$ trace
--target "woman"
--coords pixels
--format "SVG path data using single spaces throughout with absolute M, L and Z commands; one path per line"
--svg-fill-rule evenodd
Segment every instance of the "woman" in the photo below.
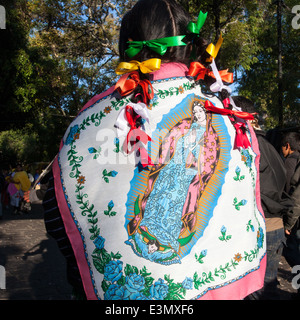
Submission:
M 245 121 L 237 117 L 243 115 L 224 108 L 222 102 L 215 96 L 202 94 L 200 84 L 188 75 L 191 56 L 201 63 L 205 73 L 202 78 L 214 80 L 214 76 L 220 89 L 226 89 L 217 73 L 209 70 L 212 54 L 206 51 L 207 44 L 200 36 L 200 30 L 207 16 L 201 13 L 197 24 L 193 24 L 188 14 L 173 0 L 140 0 L 125 16 L 122 22 L 119 45 L 121 62 L 117 70 L 122 76 L 115 86 L 94 98 L 84 106 L 63 137 L 59 153 L 53 164 L 55 194 L 65 230 L 74 252 L 87 299 L 241 299 L 262 286 L 265 263 L 264 219 L 259 200 L 257 170 L 259 152 L 254 133 Z M 248 140 L 248 144 L 236 144 L 236 140 L 243 141 Z M 236 124 L 244 127 L 245 131 L 237 130 Z

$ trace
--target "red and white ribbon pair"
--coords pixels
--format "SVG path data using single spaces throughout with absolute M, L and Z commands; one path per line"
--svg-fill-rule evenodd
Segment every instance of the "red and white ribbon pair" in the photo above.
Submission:
M 143 167 L 146 167 L 153 164 L 149 156 L 145 146 L 151 139 L 149 135 L 141 129 L 141 119 L 145 119 L 149 124 L 149 118 L 147 106 L 143 103 L 129 103 L 126 107 L 122 109 L 116 121 L 115 126 L 117 129 L 117 133 L 119 137 L 126 136 L 122 148 L 126 154 L 130 154 L 135 151 L 139 151 L 140 161 Z
M 232 98 L 230 97 L 223 100 L 224 109 L 218 108 L 213 105 L 210 101 L 206 101 L 205 106 L 207 110 L 213 112 L 229 116 L 230 119 L 236 131 L 235 143 L 234 148 L 242 148 L 246 149 L 251 146 L 250 142 L 247 135 L 247 129 L 244 121 L 240 121 L 239 119 L 246 120 L 253 120 L 254 118 L 253 114 L 246 112 L 242 112 L 241 109 L 236 106 Z M 212 92 L 220 92 L 224 89 L 228 91 L 229 95 L 231 92 L 231 88 L 224 84 L 222 80 L 221 76 L 218 70 L 214 59 L 212 59 L 211 67 L 215 78 L 216 78 L 216 82 L 209 87 Z M 230 104 L 233 108 L 231 110 Z

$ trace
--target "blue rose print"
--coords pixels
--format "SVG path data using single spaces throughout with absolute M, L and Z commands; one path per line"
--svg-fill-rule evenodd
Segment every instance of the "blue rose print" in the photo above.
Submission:
M 164 280 L 160 279 L 158 281 L 154 283 L 155 284 L 150 287 L 150 293 L 152 298 L 159 300 L 162 300 L 167 296 L 168 292 L 168 286 L 165 282 L 164 284 Z
M 114 211 L 111 210 L 115 207 L 113 206 L 115 206 L 113 201 L 111 200 L 108 204 L 108 210 L 104 210 L 104 214 L 110 217 L 113 216 L 115 216 L 117 213 Z
M 114 206 L 114 202 L 111 200 L 108 205 L 108 208 L 111 210 Z
M 241 152 L 242 157 L 242 161 L 244 161 L 244 163 L 245 163 L 247 167 L 251 168 L 253 159 L 252 155 L 250 154 L 248 149 L 246 150 L 243 149 Z
M 232 178 L 236 181 L 241 181 L 245 179 L 245 176 L 243 175 L 241 175 L 241 169 L 238 165 L 235 170 L 236 176 L 235 176 Z
M 112 177 L 115 177 L 118 173 L 118 172 L 114 170 L 110 172 Z
M 182 287 L 185 289 L 189 290 L 193 289 L 193 279 L 189 277 L 186 277 L 184 281 L 182 283 Z
M 221 228 L 221 233 L 226 233 L 227 230 L 225 226 L 223 225 Z
M 259 229 L 257 233 L 257 244 L 258 248 L 262 248 L 263 247 L 264 235 L 263 230 L 260 226 Z
M 247 200 L 245 199 L 240 200 L 242 201 L 237 201 L 239 200 L 235 197 L 233 201 L 233 206 L 234 204 L 235 209 L 239 211 L 241 208 L 241 207 L 246 205 L 247 204 Z
M 93 147 L 89 147 L 91 148 L 88 148 L 89 153 L 95 153 L 98 151 Z
M 126 296 L 130 297 L 128 298 L 132 300 L 138 299 L 136 298 L 140 296 L 141 296 L 140 291 L 142 291 L 144 289 L 145 281 L 144 277 L 140 275 L 133 273 L 126 277 L 125 284 L 126 292 Z
M 93 241 L 97 249 L 103 249 L 104 247 L 105 239 L 101 236 L 99 236 Z
M 119 260 L 113 260 L 104 266 L 104 279 L 113 283 L 113 282 L 117 282 L 122 276 L 122 274 L 123 262 Z

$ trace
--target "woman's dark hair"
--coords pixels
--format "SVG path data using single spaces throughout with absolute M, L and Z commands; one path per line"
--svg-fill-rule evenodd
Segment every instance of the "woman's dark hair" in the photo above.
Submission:
M 251 100 L 246 98 L 247 97 L 241 96 L 232 96 L 232 98 L 237 107 L 239 107 L 243 110 L 242 111 L 250 113 L 254 113 L 257 111 L 254 104 Z
M 236 106 L 240 108 L 243 112 L 247 112 L 253 114 L 254 118 L 251 122 L 253 128 L 256 129 L 256 130 L 260 128 L 260 124 L 259 115 L 257 112 L 257 109 L 254 104 L 251 100 L 243 96 L 232 96 L 232 98 Z
M 119 51 L 121 61 L 128 61 L 133 60 L 144 61 L 153 58 L 159 58 L 169 62 L 182 62 L 189 66 L 192 47 L 193 43 L 197 49 L 195 60 L 200 62 L 206 65 L 206 58 L 210 56 L 206 52 L 207 42 L 200 37 L 187 34 L 187 26 L 191 19 L 190 15 L 178 4 L 173 0 L 139 0 L 136 4 L 123 18 L 121 26 L 119 42 Z M 162 56 L 156 53 L 147 47 L 144 47 L 136 56 L 129 58 L 124 51 L 128 48 L 128 43 L 129 39 L 135 41 L 144 41 L 174 36 L 187 35 L 182 41 L 188 44 L 185 46 L 176 46 L 168 48 L 166 53 Z

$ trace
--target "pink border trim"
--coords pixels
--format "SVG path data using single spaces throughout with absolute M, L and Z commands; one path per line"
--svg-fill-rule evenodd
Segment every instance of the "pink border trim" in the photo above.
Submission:
M 231 283 L 223 287 L 216 289 L 210 290 L 202 297 L 198 300 L 239 300 L 243 299 L 250 294 L 262 288 L 264 284 L 264 276 L 266 265 L 266 256 L 264 256 L 260 263 L 259 269 L 250 273 L 241 279 Z
M 55 192 L 59 209 L 65 226 L 66 231 L 70 240 L 74 253 L 78 266 L 82 279 L 83 284 L 87 299 L 92 300 L 97 300 L 97 297 L 95 293 L 93 284 L 90 275 L 90 270 L 86 258 L 83 244 L 80 233 L 75 223 L 71 214 L 67 203 L 65 197 L 61 183 L 60 170 L 58 162 L 58 157 L 56 157 L 52 166 L 54 180 Z M 80 113 L 95 103 L 102 98 L 109 95 L 113 93 L 115 87 L 112 87 L 104 92 L 94 97 L 86 103 L 79 113 Z M 59 151 L 63 146 L 63 140 L 61 140 Z
M 111 94 L 114 92 L 114 86 L 111 87 L 107 90 L 100 94 L 95 96 L 85 104 L 83 108 L 81 109 L 79 113 L 80 113 L 95 103 L 102 98 Z
M 66 201 L 63 190 L 60 177 L 60 171 L 57 156 L 52 167 L 53 171 L 55 190 L 58 205 L 65 227 L 67 233 L 69 237 L 76 259 L 82 279 L 83 285 L 86 293 L 87 299 L 92 300 L 97 300 L 96 296 L 90 275 L 89 267 L 86 259 L 82 240 L 81 236 L 73 219 Z
M 260 151 L 258 141 L 255 133 L 250 121 L 247 121 L 247 122 L 251 136 L 251 142 L 253 150 L 257 155 L 256 159 L 255 160 L 255 164 L 257 172 L 256 192 L 256 198 L 257 206 L 259 210 L 262 214 L 265 219 L 264 211 L 261 205 L 260 186 L 259 178 L 260 178 L 259 166 L 260 160 Z

